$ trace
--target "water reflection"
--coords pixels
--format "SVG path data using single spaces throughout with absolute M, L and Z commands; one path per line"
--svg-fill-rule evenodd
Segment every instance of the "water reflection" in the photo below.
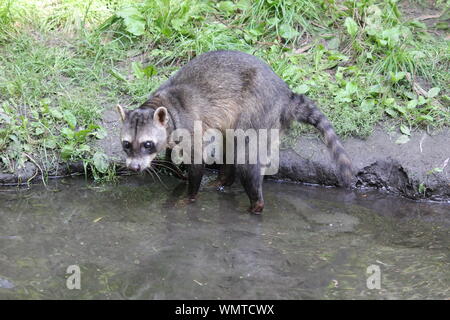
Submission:
M 266 181 L 264 186 L 266 206 L 263 216 L 247 214 L 247 198 L 239 184 L 220 193 L 204 184 L 198 203 L 185 205 L 182 201 L 185 186 L 174 179 L 164 178 L 165 188 L 146 177 L 128 177 L 120 180 L 118 184 L 94 185 L 75 178 L 52 181 L 48 188 L 38 185 L 22 190 L 0 189 L 0 298 L 51 299 L 182 299 L 300 299 L 339 298 L 448 298 L 450 285 L 450 220 L 448 204 L 418 203 L 373 192 L 366 193 Z M 67 290 L 66 285 L 66 268 L 73 263 L 81 267 L 81 290 Z M 370 290 L 366 287 L 367 267 L 372 264 L 379 265 L 382 273 L 381 290 Z

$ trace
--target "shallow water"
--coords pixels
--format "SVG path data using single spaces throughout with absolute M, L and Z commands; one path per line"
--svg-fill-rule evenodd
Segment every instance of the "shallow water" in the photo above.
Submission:
M 266 207 L 263 216 L 250 215 L 246 211 L 248 200 L 239 184 L 220 192 L 205 183 L 197 203 L 185 206 L 179 201 L 184 188 L 176 179 L 164 178 L 166 188 L 148 177 L 124 177 L 116 184 L 96 185 L 79 178 L 68 178 L 51 182 L 47 188 L 37 184 L 28 189 L 0 188 L 0 298 L 7 299 L 296 299 L 387 299 L 450 298 L 450 204 L 419 203 L 393 197 L 377 192 L 358 192 L 267 181 L 264 185 Z M 81 270 L 81 290 L 68 290 L 66 268 L 77 264 Z M 380 289 L 368 289 L 367 283 L 369 265 L 378 265 L 381 273 Z

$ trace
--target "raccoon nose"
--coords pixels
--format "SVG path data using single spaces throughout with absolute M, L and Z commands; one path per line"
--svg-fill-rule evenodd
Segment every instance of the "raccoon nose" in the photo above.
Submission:
M 131 163 L 133 164 L 130 164 L 129 168 L 134 171 L 136 171 L 134 172 L 140 171 L 141 167 L 140 168 L 140 164 L 136 163 Z

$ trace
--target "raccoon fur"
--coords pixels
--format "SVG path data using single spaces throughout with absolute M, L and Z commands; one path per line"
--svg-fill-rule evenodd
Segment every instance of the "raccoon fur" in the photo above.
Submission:
M 194 121 L 201 121 L 204 130 L 216 129 L 222 132 L 228 129 L 288 129 L 294 120 L 314 125 L 323 135 L 325 142 L 336 164 L 343 186 L 349 186 L 353 175 L 350 161 L 331 124 L 325 116 L 317 107 L 314 102 L 304 95 L 294 93 L 282 79 L 264 62 L 255 56 L 235 51 L 214 51 L 200 55 L 189 62 L 157 89 L 146 102 L 136 109 L 128 110 L 118 107 L 123 123 L 121 136 L 123 148 L 127 156 L 127 165 L 131 170 L 142 171 L 149 167 L 157 153 L 173 147 L 173 143 L 169 142 L 169 136 L 176 129 L 183 128 L 193 132 Z M 220 171 L 220 184 L 225 185 L 232 185 L 235 176 L 239 178 L 250 200 L 249 212 L 260 213 L 264 207 L 262 188 L 263 177 L 260 163 L 253 164 L 225 164 Z M 191 201 L 195 200 L 202 180 L 204 164 L 188 164 L 188 197 Z

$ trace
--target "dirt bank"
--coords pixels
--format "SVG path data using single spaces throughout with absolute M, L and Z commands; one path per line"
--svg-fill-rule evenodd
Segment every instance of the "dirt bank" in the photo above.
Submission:
M 410 141 L 404 144 L 396 144 L 399 133 L 388 134 L 386 129 L 377 128 L 372 135 L 365 140 L 353 138 L 344 141 L 344 146 L 352 159 L 356 175 L 352 186 L 359 188 L 376 188 L 413 199 L 428 199 L 442 201 L 450 201 L 450 175 L 448 163 L 450 156 L 450 129 L 448 128 L 430 134 L 424 131 L 412 132 Z M 323 142 L 315 136 L 305 136 L 300 138 L 292 149 L 284 150 L 280 157 L 280 171 L 276 178 L 326 185 L 337 185 L 337 179 L 333 166 Z
M 414 199 L 427 199 L 441 201 L 450 201 L 450 175 L 448 162 L 450 157 L 450 129 L 446 128 L 436 132 L 428 133 L 424 131 L 417 131 L 412 133 L 409 142 L 402 144 L 395 144 L 400 133 L 390 133 L 384 128 L 377 128 L 371 136 L 364 140 L 355 138 L 351 138 L 344 141 L 344 145 L 352 159 L 356 175 L 353 184 L 354 188 L 373 188 L 385 190 L 391 193 Z M 280 151 L 280 172 L 272 178 L 330 186 L 334 186 L 338 184 L 334 168 L 323 142 L 315 135 L 307 135 L 298 139 L 293 147 Z M 114 110 L 105 112 L 102 125 L 107 129 L 108 135 L 105 139 L 98 141 L 95 147 L 103 150 L 114 163 L 122 164 L 124 159 L 119 140 L 119 132 L 120 124 Z M 0 173 L 0 184 L 10 184 L 19 181 L 25 182 L 32 177 L 39 178 L 38 170 L 33 163 L 27 163 L 26 167 L 15 174 Z M 81 164 L 69 164 L 54 170 L 54 175 L 61 175 L 84 170 Z

